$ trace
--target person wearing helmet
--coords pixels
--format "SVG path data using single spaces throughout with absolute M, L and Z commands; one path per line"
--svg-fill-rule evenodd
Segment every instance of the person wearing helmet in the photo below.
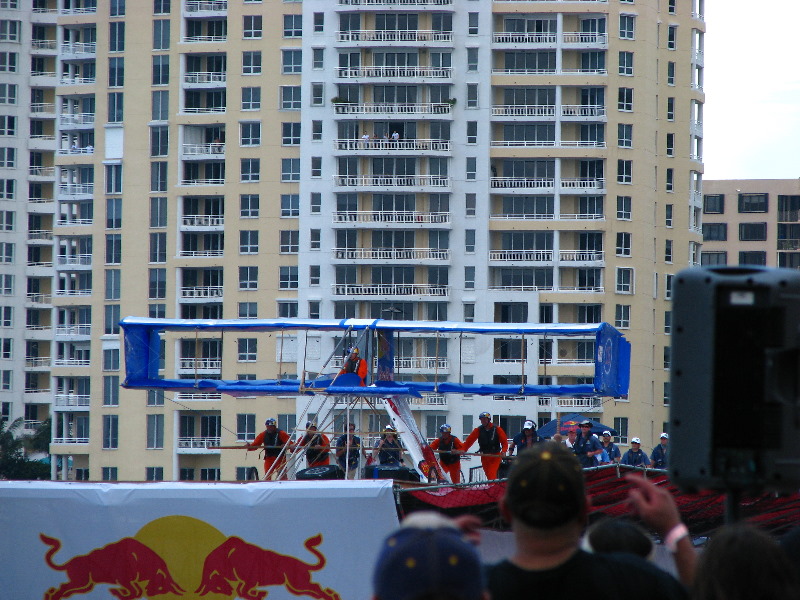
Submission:
M 286 446 L 290 439 L 287 433 L 277 428 L 277 421 L 273 418 L 268 418 L 265 422 L 265 431 L 259 433 L 253 441 L 247 447 L 248 451 L 252 451 L 264 448 L 264 464 L 265 474 L 264 479 L 267 480 L 278 478 L 285 480 L 288 478 L 284 468 L 286 464 L 286 452 L 281 453 L 285 445 Z
M 306 425 L 306 433 L 298 443 L 298 447 L 304 447 L 308 466 L 309 468 L 330 465 L 330 440 L 325 434 L 317 432 L 317 427 L 316 423 L 309 421 Z
M 383 465 L 399 466 L 402 465 L 402 446 L 397 436 L 397 432 L 395 427 L 391 425 L 386 425 L 380 439 L 375 442 L 372 457 L 373 461 L 377 456 L 378 464 Z
M 508 452 L 509 456 L 513 455 L 515 448 L 518 449 L 518 453 L 536 443 L 541 441 L 541 439 L 537 434 L 536 427 L 533 421 L 529 420 L 526 420 L 523 425 L 523 429 L 521 433 L 517 434 L 510 443 Z
M 339 374 L 355 373 L 361 380 L 360 386 L 365 386 L 366 384 L 367 370 L 368 372 L 367 362 L 359 356 L 359 350 L 356 346 L 350 349 L 348 357 L 345 360 Z
M 439 428 L 441 435 L 430 444 L 430 448 L 435 451 L 439 450 L 439 460 L 443 469 L 449 476 L 452 483 L 460 483 L 461 467 L 461 455 L 456 451 L 462 451 L 464 446 L 461 440 L 451 434 L 451 426 L 448 424 L 444 424 Z
M 503 429 L 493 424 L 491 414 L 483 411 L 479 416 L 481 425 L 473 430 L 465 441 L 463 451 L 467 451 L 476 440 L 478 442 L 483 470 L 488 480 L 495 480 L 504 455 L 508 448 L 508 442 L 506 434 Z
M 362 446 L 360 437 L 355 435 L 355 431 L 356 427 L 354 423 L 348 423 L 348 433 L 340 436 L 335 443 L 337 462 L 345 472 L 347 479 L 355 479 L 358 474 L 359 463 L 361 456 L 364 452 Z

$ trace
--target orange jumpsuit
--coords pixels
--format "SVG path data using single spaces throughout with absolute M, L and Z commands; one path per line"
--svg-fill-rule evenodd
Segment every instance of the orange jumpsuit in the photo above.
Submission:
M 319 433 L 306 434 L 306 436 L 299 442 L 298 446 L 302 447 L 310 444 L 317 448 L 306 448 L 306 457 L 308 460 L 308 468 L 330 465 L 330 440 L 326 435 Z M 323 450 L 327 447 L 327 451 Z
M 501 453 L 505 453 L 508 448 L 508 442 L 506 434 L 500 427 L 490 423 L 491 427 L 485 429 L 482 425 L 473 430 L 465 441 L 464 446 L 465 452 L 478 439 L 481 454 L 490 454 L 494 456 L 482 456 L 481 460 L 484 471 L 488 480 L 492 480 L 497 479 L 497 474 L 502 460 Z M 498 443 L 501 451 L 499 452 L 495 449 Z M 485 430 L 481 437 L 481 429 Z
M 269 480 L 273 474 L 277 474 L 282 470 L 286 463 L 286 457 L 285 453 L 279 458 L 281 448 L 274 446 L 284 446 L 290 439 L 288 434 L 282 430 L 276 429 L 276 435 L 274 439 L 267 438 L 267 442 L 265 445 L 265 439 L 268 434 L 266 430 L 258 434 L 252 443 L 248 448 L 249 451 L 258 450 L 262 445 L 273 446 L 265 448 L 264 464 L 265 474 L 265 479 Z M 285 472 L 280 478 L 284 480 L 288 479 Z
M 365 360 L 358 357 L 355 360 L 347 359 L 339 373 L 340 374 L 355 373 L 360 377 L 361 381 L 360 385 L 365 387 L 365 382 L 367 375 L 367 364 Z
M 450 477 L 451 483 L 460 483 L 461 467 L 460 455 L 448 454 L 443 452 L 439 454 L 439 461 L 442 468 Z M 432 450 L 440 450 L 440 444 L 444 441 L 446 445 L 446 450 L 461 450 L 465 447 L 462 442 L 456 437 L 451 435 L 449 439 L 445 441 L 440 436 L 429 445 Z M 455 461 L 448 463 L 444 461 L 453 459 L 455 456 Z M 452 446 L 448 445 L 452 439 Z

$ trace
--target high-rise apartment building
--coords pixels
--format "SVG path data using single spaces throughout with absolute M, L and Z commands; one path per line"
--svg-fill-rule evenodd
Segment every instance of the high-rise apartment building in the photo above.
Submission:
M 430 395 L 413 404 L 422 432 L 432 437 L 444 421 L 466 435 L 481 411 L 490 410 L 513 435 L 526 417 L 541 421 L 578 410 L 618 428 L 623 445 L 634 435 L 654 443 L 667 420 L 671 275 L 699 259 L 702 198 L 703 0 L 569 1 L 397 0 L 138 0 L 4 0 L 0 30 L 2 152 L 3 349 L 0 399 L 8 416 L 53 417 L 54 477 L 108 479 L 242 479 L 256 457 L 207 447 L 250 440 L 271 415 L 291 429 L 309 401 L 292 397 L 233 398 L 214 395 L 121 390 L 124 354 L 117 321 L 126 315 L 202 318 L 299 317 L 613 323 L 633 344 L 631 391 L 627 398 L 593 399 Z M 396 367 L 399 378 L 508 383 L 581 383 L 592 377 L 592 340 L 499 338 L 484 343 L 408 335 L 400 341 Z M 338 339 L 286 334 L 164 336 L 164 375 L 195 379 L 269 378 L 323 369 Z M 359 425 L 374 432 L 383 419 L 374 413 Z

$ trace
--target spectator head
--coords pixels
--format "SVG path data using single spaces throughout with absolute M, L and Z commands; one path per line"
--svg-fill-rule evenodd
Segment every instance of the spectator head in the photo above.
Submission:
M 604 431 L 602 435 L 604 439 L 605 443 L 606 442 L 610 441 L 611 436 L 611 432 L 607 430 L 605 431 Z
M 374 600 L 485 600 L 481 561 L 477 551 L 464 537 L 453 521 L 437 513 L 421 512 L 413 514 L 404 520 L 400 528 L 387 537 L 379 552 L 373 575 Z
M 534 422 L 530 420 L 526 420 L 523 425 L 523 431 L 535 431 L 536 428 Z
M 572 451 L 563 446 L 553 442 L 545 442 L 524 450 L 517 458 L 511 470 L 504 498 L 501 501 L 501 510 L 506 520 L 516 520 L 529 527 L 540 529 L 554 529 L 576 520 L 582 524 L 586 516 L 587 506 L 582 468 Z
M 643 528 L 626 518 L 605 518 L 590 526 L 584 537 L 582 544 L 583 549 L 595 553 L 606 553 L 621 552 L 633 554 L 647 559 L 651 558 L 654 551 L 654 545 L 650 536 Z

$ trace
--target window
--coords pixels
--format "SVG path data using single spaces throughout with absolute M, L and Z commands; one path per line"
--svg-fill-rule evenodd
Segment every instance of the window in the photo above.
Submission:
M 257 254 L 259 250 L 259 230 L 242 230 L 240 233 L 240 239 L 239 250 L 240 254 Z
M 260 211 L 260 198 L 259 194 L 242 194 L 240 197 L 240 217 L 245 218 L 258 218 Z
M 122 255 L 122 245 L 121 234 L 107 234 L 105 237 L 105 262 L 108 264 L 120 264 Z
M 110 376 L 103 376 L 103 406 L 119 406 L 119 399 L 120 379 L 118 375 L 114 375 Z
M 18 69 L 18 53 L 14 52 L 0 52 L 0 72 L 11 73 L 16 73 Z
M 620 123 L 618 126 L 618 146 L 622 148 L 632 148 L 632 132 L 633 124 L 624 124 Z
M 466 229 L 465 232 L 465 252 L 471 254 L 475 253 L 476 235 L 476 230 L 472 229 Z
M 12 327 L 13 323 L 13 307 L 9 306 L 2 306 L 0 312 L 0 327 Z
M 0 42 L 19 42 L 21 26 L 21 22 L 12 20 L 0 20 Z
M 323 122 L 320 120 L 312 120 L 312 141 L 321 141 L 323 133 Z
M 315 12 L 313 15 L 313 27 L 314 33 L 324 33 L 324 13 L 319 12 Z
M 123 21 L 109 23 L 109 52 L 121 52 L 125 50 L 125 22 Z
M 324 49 L 320 48 L 312 48 L 312 69 L 320 70 L 324 68 Z
M 108 76 L 108 87 L 122 87 L 124 84 L 124 57 L 109 57 Z
M 149 269 L 149 276 L 148 280 L 149 282 L 148 299 L 162 299 L 166 298 L 166 269 L 162 268 Z
M 477 157 L 466 157 L 466 180 L 470 181 L 474 181 L 477 176 Z
M 164 445 L 164 414 L 148 414 L 146 417 L 146 427 L 147 449 L 163 449 Z
M 666 133 L 666 156 L 675 156 L 675 133 Z
M 16 181 L 12 179 L 0 179 L 0 200 L 15 200 L 15 195 Z M 34 196 L 30 196 L 33 198 Z
M 302 70 L 302 51 L 299 49 L 284 49 L 282 52 L 282 73 L 285 74 L 300 73 Z
M 617 213 L 616 215 L 618 220 L 630 220 L 632 212 L 632 196 L 617 196 Z
M 627 257 L 631 256 L 631 233 L 619 232 L 616 235 L 616 256 L 623 256 Z
M 467 72 L 474 72 L 478 71 L 479 65 L 479 49 L 471 47 L 467 49 Z
M 0 167 L 12 168 L 16 168 L 16 148 L 8 147 L 0 147 Z
M 321 213 L 321 193 L 317 192 L 312 192 L 310 195 L 310 212 L 313 214 L 317 214 Z
M 467 97 L 466 108 L 478 108 L 478 83 L 468 83 L 467 86 Z
M 260 159 L 256 158 L 243 158 L 240 162 L 240 182 L 256 182 L 260 181 Z
M 666 345 L 663 349 L 663 369 L 670 369 L 671 359 L 671 347 Z
M 281 109 L 286 110 L 300 110 L 301 106 L 301 86 L 281 86 Z
M 302 15 L 284 15 L 283 18 L 284 23 L 283 30 L 283 36 L 289 38 L 302 37 Z
M 239 290 L 255 290 L 258 286 L 258 266 L 239 266 Z
M 262 38 L 262 15 L 245 15 L 243 18 L 243 35 L 244 39 L 258 39 Z
M 13 105 L 17 104 L 18 88 L 17 84 L 0 83 L 0 105 Z
M 767 239 L 767 222 L 762 222 L 760 223 L 741 223 L 739 226 L 739 241 L 763 241 Z
M 316 286 L 320 285 L 321 269 L 320 265 L 309 265 L 309 286 Z
M 163 467 L 146 467 L 146 471 L 145 476 L 146 481 L 163 481 Z
M 466 217 L 475 217 L 477 208 L 477 195 L 473 193 L 467 193 L 465 195 Z
M 669 228 L 673 227 L 673 221 L 674 205 L 668 203 L 665 207 L 665 226 Z
M 15 231 L 15 211 L 4 211 L 0 211 L 0 231 Z
M 465 322 L 474 322 L 475 316 L 475 303 L 463 303 L 463 317 Z
M 669 300 L 672 296 L 673 283 L 674 279 L 674 274 L 665 274 L 665 299 Z
M 766 265 L 766 252 L 762 251 L 739 251 L 739 265 Z
M 724 214 L 724 194 L 704 194 L 703 209 L 704 214 Z
M 123 121 L 123 93 L 119 92 L 113 92 L 108 94 L 108 119 L 109 123 L 118 123 Z
M 614 417 L 613 424 L 613 428 L 618 432 L 618 436 L 614 436 L 613 440 L 615 443 L 628 445 L 628 417 Z
M 153 318 L 166 318 L 166 304 L 161 303 L 148 304 L 148 317 Z
M 0 370 L 0 390 L 5 391 L 11 391 L 13 388 L 12 384 L 13 378 L 13 371 L 9 370 Z M 2 421 L 7 423 L 9 415 L 5 409 L 7 404 L 10 408 L 10 403 L 3 403 L 3 408 Z
M 477 135 L 478 125 L 477 121 L 468 121 L 466 129 L 467 143 L 470 144 L 477 144 Z
M 102 356 L 103 356 L 102 367 L 103 371 L 118 371 L 120 367 L 120 350 L 115 348 L 111 349 L 104 349 Z
M 664 261 L 668 263 L 673 262 L 673 240 L 665 240 L 665 244 Z
M 634 290 L 634 270 L 631 268 L 622 268 L 618 267 L 616 270 L 616 287 L 615 289 L 616 293 L 625 294 L 632 294 Z
M 14 243 L 6 242 L 0 242 L 0 263 L 14 263 Z
M 121 297 L 121 271 L 118 269 L 105 269 L 105 294 L 104 299 L 109 300 L 119 300 Z
M 156 90 L 152 92 L 152 120 L 157 121 L 167 121 L 169 118 L 169 90 Z
M 619 62 L 618 71 L 619 75 L 628 76 L 633 76 L 633 52 L 625 51 L 619 51 Z
M 311 83 L 311 106 L 324 106 L 324 83 Z
M 633 88 L 618 88 L 618 110 L 628 112 L 633 111 Z
M 665 191 L 670 192 L 674 192 L 674 168 L 667 168 L 665 171 Z
M 704 266 L 727 265 L 727 252 L 721 251 L 701 251 L 701 265 Z
M 727 241 L 727 224 L 723 223 L 705 223 L 702 225 L 703 241 Z
M 621 184 L 632 184 L 632 160 L 617 160 L 617 182 Z
M 111 0 L 110 5 L 110 17 L 120 17 L 125 15 L 125 0 Z
M 667 120 L 672 121 L 675 119 L 675 97 L 667 97 L 667 107 L 666 112 Z
M 313 156 L 311 159 L 311 174 L 310 174 L 312 178 L 320 178 L 322 175 L 322 157 L 317 156 Z
M 281 217 L 299 217 L 299 194 L 281 194 Z
M 242 75 L 254 75 L 261 74 L 262 70 L 262 57 L 260 51 L 246 51 L 242 53 Z
M 162 228 L 167 226 L 167 197 L 150 197 L 150 228 Z
M 244 122 L 240 124 L 240 144 L 243 146 L 257 146 L 261 144 L 261 122 Z
M 117 449 L 118 447 L 119 428 L 118 423 L 118 415 L 103 415 L 102 420 L 103 426 L 102 449 Z
M 16 133 L 16 117 L 8 115 L 0 115 L 0 136 L 14 136 Z
M 240 362 L 255 362 L 257 359 L 257 338 L 239 338 L 237 341 L 237 360 Z
M 242 87 L 242 110 L 259 110 L 261 107 L 261 87 Z
M 469 12 L 468 15 L 468 35 L 478 35 L 479 31 L 479 13 L 475 12 Z
M 300 181 L 300 158 L 284 158 L 281 162 L 282 169 L 281 174 L 281 181 L 285 182 Z
M 768 210 L 768 194 L 764 193 L 740 193 L 738 197 L 738 213 L 766 213 Z
M 297 122 L 286 122 L 282 124 L 282 145 L 300 145 L 301 139 L 301 123 Z
M 291 253 L 293 254 L 299 252 L 299 230 L 285 230 L 280 232 L 280 245 L 279 249 L 280 253 Z
M 14 275 L 8 274 L 0 274 L 0 295 L 9 296 L 14 294 Z
M 475 289 L 475 266 L 465 266 L 464 269 L 465 286 L 464 284 L 465 289 Z
M 118 477 L 118 471 L 117 467 L 101 467 L 101 476 L 103 481 L 117 481 Z
M 163 14 L 170 14 L 170 8 L 171 0 L 154 0 L 153 4 L 154 6 L 153 12 L 158 15 Z
M 630 319 L 631 305 L 627 305 L 617 304 L 615 307 L 615 327 L 625 329 L 630 327 Z
M 281 266 L 279 269 L 279 289 L 298 289 L 298 266 Z
M 308 306 L 308 318 L 315 319 L 320 319 L 320 305 L 321 305 L 320 301 L 309 301 Z
M 619 17 L 619 35 L 620 39 L 635 39 L 635 15 L 620 15 Z
M 153 20 L 153 50 L 168 50 L 170 47 L 170 21 L 166 19 Z
M 169 143 L 168 126 L 150 126 L 150 150 L 151 156 L 156 157 L 167 156 L 169 149 Z M 120 189 L 117 193 L 121 193 L 121 187 Z M 119 165 L 120 170 L 121 172 L 121 165 Z
M 0 338 L 0 359 L 13 359 L 13 338 Z
M 668 27 L 667 40 L 667 48 L 670 50 L 675 50 L 677 47 L 677 35 L 678 25 L 671 25 Z
M 675 86 L 675 77 L 676 63 L 672 61 L 667 61 L 667 84 L 671 86 Z
M 238 318 L 243 319 L 253 319 L 257 318 L 257 302 L 238 302 Z
M 167 191 L 167 162 L 153 162 L 151 165 L 151 175 L 150 192 L 160 192 Z
M 279 318 L 296 318 L 298 315 L 298 303 L 295 301 L 278 301 L 277 306 L 277 313 Z

